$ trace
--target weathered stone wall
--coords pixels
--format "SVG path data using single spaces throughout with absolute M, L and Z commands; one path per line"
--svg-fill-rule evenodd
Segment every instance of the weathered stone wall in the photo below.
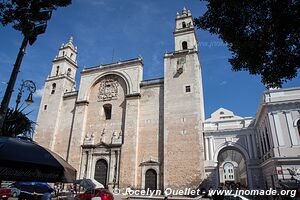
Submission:
M 61 109 L 60 120 L 58 120 L 58 130 L 55 136 L 55 141 L 54 145 L 53 150 L 59 154 L 62 158 L 67 159 L 67 154 L 69 146 L 71 130 L 73 120 L 75 104 L 76 99 L 77 95 L 74 95 L 63 99 L 62 105 Z
M 122 146 L 121 154 L 120 171 L 120 187 L 125 188 L 129 186 L 135 188 L 137 185 L 137 173 L 136 173 L 138 165 L 137 158 L 138 153 L 139 127 L 139 116 L 140 98 L 137 94 L 136 96 L 131 96 L 126 98 L 126 109 L 124 133 L 124 142 Z
M 142 172 L 142 162 L 153 161 L 159 162 L 161 165 L 163 161 L 163 151 L 162 147 L 163 131 L 163 83 L 158 84 L 143 86 L 141 89 L 140 109 L 139 124 L 139 138 L 138 161 L 139 166 L 137 169 L 137 176 L 138 180 L 137 185 L 138 188 L 142 188 L 142 176 L 146 176 Z M 160 179 L 163 175 L 158 173 Z
M 197 52 L 190 53 L 187 51 L 180 53 L 174 53 L 165 55 L 164 66 L 165 66 L 164 87 L 164 186 L 167 187 L 177 188 L 188 187 L 197 187 L 201 182 L 204 176 L 204 156 L 203 151 L 202 118 L 204 110 L 200 107 L 203 101 L 201 71 Z M 183 66 L 183 72 L 180 74 L 177 73 L 178 60 L 183 58 L 186 62 Z M 190 92 L 186 92 L 186 86 L 190 86 Z

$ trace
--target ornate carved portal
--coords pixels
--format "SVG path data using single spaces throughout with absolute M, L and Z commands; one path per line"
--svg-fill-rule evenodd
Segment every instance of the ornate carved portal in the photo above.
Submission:
M 106 101 L 114 99 L 117 99 L 118 91 L 118 85 L 117 78 L 113 76 L 106 76 L 105 79 L 100 82 L 98 98 L 98 101 Z

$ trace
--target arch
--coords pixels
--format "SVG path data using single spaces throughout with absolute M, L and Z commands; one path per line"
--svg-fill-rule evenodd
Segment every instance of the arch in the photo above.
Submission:
M 145 189 L 156 190 L 157 188 L 157 174 L 156 170 L 155 170 L 151 168 L 147 170 L 145 174 Z
M 244 147 L 239 144 L 232 142 L 227 142 L 223 143 L 217 147 L 213 157 L 214 162 L 218 162 L 218 156 L 220 153 L 221 152 L 228 148 L 232 148 L 239 151 L 245 158 L 246 161 L 250 160 L 250 157 L 247 151 Z
M 188 45 L 186 41 L 183 41 L 182 44 L 182 50 L 184 50 L 188 49 Z
M 108 164 L 106 160 L 104 159 L 101 159 L 97 160 L 97 161 L 95 165 L 95 170 L 94 179 L 97 180 L 97 181 L 105 186 L 107 185 L 108 169 Z
M 214 153 L 213 159 L 216 164 L 217 168 L 219 169 L 220 164 L 218 158 L 219 160 L 219 155 L 228 150 L 233 150 L 239 152 L 243 158 L 245 163 L 246 171 L 246 183 L 249 188 L 252 188 L 253 186 L 253 181 L 251 177 L 252 172 L 249 170 L 248 165 L 250 158 L 249 154 L 245 148 L 241 145 L 237 143 L 233 142 L 226 142 L 224 143 L 223 143 L 217 147 Z M 220 183 L 220 174 L 218 174 L 218 183 Z
M 182 24 L 182 28 L 186 28 L 186 24 L 183 20 Z
M 72 72 L 71 68 L 68 68 L 67 71 L 67 76 L 71 76 L 71 72 Z
M 85 96 L 88 101 L 89 97 L 92 87 L 96 85 L 99 81 L 101 79 L 106 76 L 110 75 L 114 75 L 118 76 L 124 81 L 126 86 L 125 91 L 126 93 L 124 94 L 129 94 L 131 93 L 132 83 L 130 79 L 131 78 L 128 78 L 123 74 L 119 72 L 113 71 L 109 71 L 111 72 L 107 72 L 102 74 L 98 76 L 92 80 L 90 86 L 87 88 L 90 88 L 86 90 L 85 95 Z

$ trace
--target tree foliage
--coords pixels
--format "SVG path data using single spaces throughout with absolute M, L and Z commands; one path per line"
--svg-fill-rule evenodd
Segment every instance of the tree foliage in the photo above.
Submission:
M 19 110 L 9 109 L 6 115 L 2 131 L 3 135 L 3 136 L 16 137 L 16 136 L 21 134 L 24 135 L 30 135 L 33 133 L 34 129 L 35 122 L 34 122 L 27 117 L 28 116 L 28 112 L 26 115 L 22 110 Z
M 45 18 L 47 18 L 47 11 L 51 11 L 56 9 L 59 7 L 63 7 L 71 4 L 71 0 L 4 0 L 0 2 L 0 21 L 2 25 L 13 24 L 13 28 L 22 32 L 26 36 L 30 35 L 32 31 L 37 25 L 41 23 L 45 23 Z
M 197 27 L 207 30 L 211 33 L 216 34 L 228 45 L 229 49 L 232 53 L 232 57 L 229 61 L 234 71 L 246 70 L 253 75 L 261 75 L 262 81 L 267 87 L 281 87 L 283 83 L 297 76 L 297 71 L 300 65 L 300 0 L 206 0 L 208 9 L 204 15 L 194 20 Z

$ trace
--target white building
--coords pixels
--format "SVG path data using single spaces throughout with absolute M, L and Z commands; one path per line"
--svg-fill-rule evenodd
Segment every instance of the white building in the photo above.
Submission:
M 209 183 L 216 188 L 220 183 L 239 183 L 250 188 L 262 188 L 295 187 L 299 187 L 300 177 L 300 88 L 291 88 L 287 89 L 275 89 L 269 90 L 263 93 L 255 118 L 244 118 L 234 115 L 231 111 L 221 108 L 214 112 L 209 119 L 204 122 L 205 160 L 206 175 Z M 233 172 L 227 169 L 234 168 Z M 231 174 L 231 180 L 228 179 Z

